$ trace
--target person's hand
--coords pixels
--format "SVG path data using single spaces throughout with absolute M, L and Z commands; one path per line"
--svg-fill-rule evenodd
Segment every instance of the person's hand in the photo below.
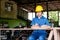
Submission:
M 41 28 L 51 28 L 51 27 L 46 25 L 42 25 Z
M 37 25 L 34 25 L 30 28 L 36 29 L 41 28 Z
M 24 29 L 27 29 L 27 27 L 24 27 Z

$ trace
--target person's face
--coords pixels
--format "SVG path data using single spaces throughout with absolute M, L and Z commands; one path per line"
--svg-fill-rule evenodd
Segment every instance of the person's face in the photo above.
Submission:
M 42 12 L 37 12 L 36 15 L 37 16 L 39 17 L 42 16 Z

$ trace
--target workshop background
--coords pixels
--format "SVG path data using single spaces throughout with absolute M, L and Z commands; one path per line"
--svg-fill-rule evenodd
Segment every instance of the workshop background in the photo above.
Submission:
M 36 5 L 40 5 L 43 6 L 44 10 L 43 10 L 43 16 L 45 16 L 49 20 L 50 24 L 52 24 L 53 25 L 53 27 L 60 27 L 60 0 L 0 0 L 0 28 L 19 28 L 20 25 L 20 28 L 24 28 L 24 27 L 30 27 L 30 24 L 32 20 L 37 15 L 35 14 L 35 7 L 36 7 Z M 19 39 L 19 40 L 24 40 L 24 39 L 21 38 L 22 37 L 21 34 L 23 34 L 23 32 L 27 35 L 23 35 L 23 36 L 26 36 L 26 39 L 25 40 L 27 39 L 27 37 L 29 36 L 32 31 L 22 31 L 22 32 L 21 31 L 19 31 L 16 33 L 16 30 L 14 34 L 11 30 L 7 30 L 7 33 L 6 30 L 5 31 L 0 31 L 1 32 L 0 35 L 2 35 L 2 37 L 0 37 L 1 40 L 18 40 Z M 17 36 L 16 34 L 18 34 Z M 8 35 L 6 36 L 6 35 Z M 18 37 L 20 37 L 18 38 Z M 21 32 L 21 33 L 20 32 Z M 16 34 L 15 34 L 16 33 Z M 21 37 L 20 36 L 21 36 Z M 16 38 L 16 39 L 15 39 Z M 20 38 L 20 39 L 19 39 Z

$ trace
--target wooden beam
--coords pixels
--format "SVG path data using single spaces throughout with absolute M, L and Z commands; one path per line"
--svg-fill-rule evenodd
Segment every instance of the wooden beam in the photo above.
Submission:
M 48 40 L 52 40 L 53 36 L 54 35 L 53 30 L 51 30 L 48 37 Z
M 54 30 L 52 29 L 60 30 L 60 28 L 58 27 L 54 27 L 56 28 L 0 28 L 0 30 Z

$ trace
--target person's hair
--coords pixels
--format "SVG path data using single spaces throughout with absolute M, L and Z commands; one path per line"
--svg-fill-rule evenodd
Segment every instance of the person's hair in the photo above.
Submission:
M 35 13 L 37 13 L 36 11 Z M 43 12 L 42 13 L 43 15 Z

